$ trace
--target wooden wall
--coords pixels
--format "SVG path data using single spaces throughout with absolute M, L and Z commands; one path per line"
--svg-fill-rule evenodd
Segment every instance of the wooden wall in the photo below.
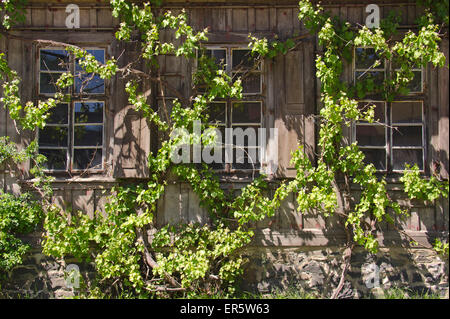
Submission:
M 297 19 L 298 11 L 296 1 L 261 3 L 252 7 L 222 3 L 215 6 L 195 2 L 190 4 L 187 10 L 190 24 L 197 29 L 209 28 L 209 39 L 211 43 L 246 45 L 248 33 L 269 37 L 303 36 L 302 41 L 293 51 L 264 62 L 264 90 L 265 96 L 263 112 L 265 126 L 278 128 L 280 142 L 278 148 L 279 176 L 291 177 L 296 173 L 289 163 L 291 151 L 297 148 L 299 142 L 313 160 L 316 141 L 316 129 L 313 116 L 319 108 L 320 86 L 315 77 L 314 60 L 320 49 L 315 38 L 307 36 L 305 28 Z M 109 89 L 107 106 L 106 169 L 101 173 L 84 178 L 76 177 L 68 179 L 62 178 L 55 184 L 57 191 L 54 202 L 70 204 L 75 211 L 79 209 L 91 214 L 96 210 L 100 210 L 106 198 L 103 192 L 108 191 L 118 178 L 145 178 L 148 174 L 145 163 L 151 147 L 155 147 L 154 141 L 150 141 L 151 129 L 143 117 L 128 105 L 127 96 L 123 91 L 124 81 L 115 77 L 108 84 Z M 8 53 L 8 60 L 24 79 L 21 89 L 27 99 L 35 99 L 33 77 L 34 65 L 22 61 L 34 61 L 36 52 L 32 40 L 45 39 L 84 45 L 107 44 L 109 56 L 120 57 L 118 66 L 123 66 L 138 55 L 138 49 L 132 44 L 119 43 L 113 39 L 119 21 L 112 19 L 108 5 L 85 3 L 81 5 L 81 30 L 65 30 L 65 5 L 39 2 L 28 8 L 25 23 L 14 30 L 9 38 L 0 37 L 0 50 Z M 324 219 L 310 214 L 295 212 L 295 201 L 293 195 L 284 204 L 275 217 L 258 225 L 257 243 L 263 245 L 324 245 L 343 238 L 343 234 L 335 234 L 326 227 L 337 223 L 335 218 Z M 426 72 L 427 88 L 427 132 L 429 169 L 435 161 L 441 162 L 441 174 L 448 179 L 448 160 L 449 156 L 448 135 L 448 69 L 436 69 L 429 67 Z M 208 222 L 207 213 L 198 206 L 198 199 L 187 184 L 171 183 L 159 204 L 157 224 L 180 221 L 193 222 Z M 404 228 L 426 241 L 427 231 L 448 231 L 448 201 L 440 201 L 436 205 L 426 207 L 419 203 L 413 203 L 412 217 L 405 221 L 399 222 Z M 160 59 L 162 78 L 188 96 L 193 64 L 169 55 Z M 363 24 L 365 19 L 364 4 L 333 4 L 325 1 L 327 8 L 340 17 L 353 23 Z M 410 0 L 404 4 L 380 4 L 382 16 L 386 16 L 389 10 L 395 9 L 402 13 L 402 26 L 409 27 L 421 12 Z M 0 135 L 7 135 L 19 143 L 29 140 L 32 136 L 17 134 L 14 124 L 7 115 L 4 109 L 0 107 Z M 15 176 L 0 169 L 0 187 L 5 190 L 20 190 Z M 159 104 L 163 101 L 159 88 L 145 81 L 143 90 L 152 92 L 148 99 Z M 442 48 L 448 58 L 448 37 L 442 43 Z M 235 182 L 227 186 L 237 189 L 246 184 Z M 398 184 L 392 183 L 393 194 L 400 194 Z M 347 67 L 345 75 L 346 79 L 351 79 L 351 68 Z M 168 104 L 173 96 L 168 91 L 164 97 Z M 172 7 L 175 11 L 180 9 L 179 3 L 175 1 Z M 169 41 L 173 35 L 166 33 L 161 36 Z M 393 242 L 397 240 L 391 231 L 389 239 Z M 142 70 L 148 72 L 145 65 L 141 65 Z

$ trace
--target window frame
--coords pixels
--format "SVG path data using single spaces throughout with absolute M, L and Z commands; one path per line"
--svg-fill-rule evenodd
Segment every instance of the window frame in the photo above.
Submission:
M 108 81 L 104 78 L 104 88 L 103 93 L 89 93 L 85 92 L 81 93 L 75 91 L 76 81 L 76 72 L 88 74 L 83 71 L 75 71 L 76 60 L 72 53 L 68 51 L 69 63 L 68 71 L 48 71 L 60 74 L 70 72 L 74 75 L 74 84 L 69 87 L 66 94 L 71 96 L 71 100 L 68 102 L 59 103 L 68 105 L 68 122 L 66 125 L 68 128 L 68 142 L 67 147 L 42 147 L 42 149 L 66 149 L 66 169 L 44 169 L 45 172 L 54 174 L 63 173 L 71 173 L 78 174 L 86 172 L 93 174 L 100 174 L 105 172 L 106 150 L 106 142 L 107 122 L 106 118 L 108 101 Z M 102 146 L 75 146 L 75 126 L 86 126 L 90 124 L 97 126 L 102 126 Z M 91 103 L 102 102 L 102 123 L 75 123 L 75 107 L 76 103 Z M 96 149 L 102 152 L 100 165 L 93 167 L 89 167 L 82 169 L 74 169 L 74 154 L 76 149 Z M 41 70 L 41 50 L 66 50 L 65 47 L 55 46 L 38 46 L 35 47 L 37 51 L 36 58 L 37 60 L 35 64 L 37 68 L 35 85 L 37 84 L 35 91 L 38 100 L 51 98 L 56 93 L 41 93 L 40 88 L 41 87 L 40 76 L 41 72 L 48 72 Z M 105 46 L 83 46 L 83 50 L 102 50 L 105 62 L 108 58 L 107 53 L 108 52 L 106 44 Z M 40 130 L 37 128 L 36 139 L 39 145 Z M 46 126 L 64 126 L 59 124 L 46 124 Z
M 259 92 L 255 93 L 242 93 L 244 99 L 240 100 L 230 98 L 226 99 L 219 99 L 212 102 L 213 103 L 225 103 L 225 124 L 218 124 L 209 120 L 208 124 L 210 125 L 227 128 L 251 126 L 253 127 L 257 126 L 259 130 L 264 128 L 264 118 L 265 100 L 264 85 L 265 81 L 264 70 L 264 60 L 261 60 L 257 69 L 250 72 L 260 75 L 260 81 Z M 233 124 L 232 114 L 233 110 L 233 104 L 238 103 L 260 103 L 260 119 L 259 123 L 239 123 Z M 225 50 L 226 54 L 225 55 L 226 58 L 224 71 L 234 80 L 235 74 L 242 74 L 247 70 L 233 70 L 233 54 L 232 56 L 233 51 L 252 51 L 247 47 L 249 46 L 233 44 L 218 44 L 213 45 L 204 45 L 203 50 Z M 224 169 L 213 169 L 217 172 L 224 173 L 236 173 L 240 172 L 249 173 L 257 171 L 261 172 L 264 170 L 263 165 L 265 156 L 262 152 L 258 168 L 236 168 L 235 165 L 248 165 L 243 163 L 224 163 Z M 197 51 L 194 69 L 197 69 L 198 65 L 199 51 Z M 233 161 L 236 155 L 235 150 L 236 146 L 233 143 Z M 265 147 L 258 146 L 250 147 L 250 148 L 261 149 L 261 153 Z M 259 143 L 259 132 L 256 132 L 258 145 Z M 225 152 L 226 145 L 224 143 L 222 152 Z M 225 140 L 225 136 L 221 137 Z M 245 147 L 247 150 L 249 147 Z

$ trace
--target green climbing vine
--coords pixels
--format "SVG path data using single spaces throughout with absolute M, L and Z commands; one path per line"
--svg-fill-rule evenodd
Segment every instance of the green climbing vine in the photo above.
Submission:
M 396 216 L 408 216 L 408 211 L 389 197 L 385 175 L 380 177 L 373 164 L 366 164 L 364 155 L 356 143 L 346 143 L 344 129 L 356 121 L 374 122 L 374 105 L 369 104 L 363 111 L 358 106 L 358 100 L 370 94 L 379 94 L 388 101 L 408 92 L 408 85 L 413 78 L 412 68 L 429 64 L 444 67 L 446 57 L 439 51 L 440 29 L 432 10 L 441 9 L 438 5 L 426 3 L 431 8 L 419 22 L 419 30 L 407 32 L 400 41 L 391 40 L 391 35 L 397 32 L 398 18 L 394 13 L 383 20 L 379 29 L 358 28 L 331 16 L 320 7 L 306 1 L 299 1 L 299 19 L 312 34 L 316 34 L 323 52 L 316 57 L 316 74 L 320 82 L 322 106 L 317 118 L 319 130 L 317 164 L 312 163 L 301 147 L 294 152 L 292 160 L 297 172 L 294 179 L 280 180 L 271 197 L 265 176 L 259 176 L 240 190 L 226 190 L 213 171 L 206 165 L 176 164 L 170 159 L 183 137 L 167 138 L 182 128 L 190 133 L 182 140 L 190 147 L 201 142 L 204 147 L 215 143 L 215 139 L 205 135 L 195 136 L 193 129 L 195 122 L 207 123 L 209 103 L 219 98 L 242 99 L 242 79 L 233 79 L 202 52 L 204 42 L 208 41 L 208 30 L 197 31 L 188 25 L 184 10 L 179 15 L 160 8 L 161 1 L 151 1 L 141 5 L 124 0 L 111 0 L 112 15 L 122 21 L 115 37 L 123 42 L 139 39 L 141 57 L 152 70 L 147 73 L 135 68 L 132 62 L 119 69 L 114 57 L 102 64 L 83 49 L 70 45 L 64 45 L 77 59 L 85 72 L 99 74 L 102 79 L 120 76 L 127 80 L 125 88 L 129 103 L 157 128 L 163 138 L 157 151 L 150 154 L 148 161 L 149 175 L 147 180 L 137 185 L 121 185 L 114 188 L 105 209 L 91 217 L 82 213 L 63 211 L 50 204 L 45 207 L 43 252 L 58 259 L 70 256 L 95 264 L 98 284 L 87 293 L 121 294 L 144 297 L 179 294 L 185 296 L 199 292 L 213 294 L 220 290 L 234 292 L 245 263 L 244 248 L 253 240 L 255 223 L 272 216 L 289 194 L 295 193 L 299 211 L 315 210 L 328 216 L 335 214 L 344 220 L 348 248 L 360 245 L 372 253 L 378 250 L 377 227 L 382 222 L 394 223 Z M 158 74 L 158 56 L 171 54 L 190 62 L 198 56 L 198 65 L 192 79 L 195 94 L 188 99 L 182 97 L 173 101 L 171 108 L 152 105 L 146 94 L 140 91 L 144 81 L 149 80 L 165 86 Z M 166 190 L 169 179 L 175 176 L 180 182 L 187 182 L 198 197 L 201 207 L 208 212 L 208 221 L 203 224 L 170 224 L 157 229 L 154 222 L 157 204 Z M 1 101 L 22 129 L 43 128 L 53 106 L 69 98 L 60 93 L 43 102 L 22 104 L 19 90 L 20 78 L 8 66 L 5 54 L 0 54 L 0 67 L 3 83 L 3 96 Z M 381 59 L 392 61 L 399 66 L 379 84 L 369 76 L 353 85 L 341 80 L 345 61 L 351 61 L 355 46 L 372 46 Z M 424 179 L 415 168 L 408 168 L 401 179 L 407 197 L 433 201 L 448 194 L 448 184 L 435 177 Z M 270 40 L 249 35 L 249 47 L 256 61 L 273 58 L 295 48 L 299 37 Z M 13 145 L 4 140 L 0 147 L 0 159 L 7 157 L 21 161 L 27 152 L 13 152 Z M 73 85 L 74 77 L 68 72 L 62 74 L 56 84 L 61 88 Z M 26 218 L 33 223 L 40 213 L 28 197 L 25 202 L 35 207 Z M 161 34 L 164 30 L 175 33 L 176 42 L 163 42 Z M 7 201 L 17 214 L 24 207 L 14 204 L 17 199 L 5 194 Z M 436 250 L 448 256 L 448 244 L 436 241 Z M 10 0 L 2 3 L 6 11 L 13 13 Z M 33 167 L 39 167 L 44 158 L 37 156 Z M 352 193 L 356 186 L 361 194 L 357 200 Z M 45 177 L 38 168 L 33 175 Z M 338 297 L 339 287 L 332 296 Z M 377 60 L 372 67 L 376 67 L 381 61 Z M 36 151 L 35 143 L 29 146 Z

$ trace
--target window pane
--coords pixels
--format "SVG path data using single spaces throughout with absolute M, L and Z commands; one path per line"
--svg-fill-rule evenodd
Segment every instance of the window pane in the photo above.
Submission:
M 383 146 L 386 144 L 385 133 L 385 127 L 378 125 L 356 125 L 356 140 L 358 141 L 358 145 L 365 146 Z
M 50 149 L 39 149 L 39 153 L 45 156 L 47 159 L 46 163 L 43 165 L 45 169 L 52 170 L 65 170 L 67 166 L 66 164 L 67 158 L 67 150 L 63 149 L 54 150 Z
M 226 149 L 222 148 L 205 147 L 202 151 L 202 154 L 209 154 L 211 162 L 212 163 L 206 163 L 208 167 L 212 169 L 219 170 L 225 170 L 225 150 Z M 217 161 L 219 163 L 215 162 L 215 158 L 214 154 L 217 158 L 221 159 Z M 217 150 L 218 154 L 217 155 L 215 154 L 215 150 Z M 206 158 L 203 158 L 203 162 L 204 160 Z
M 365 156 L 365 163 L 369 164 L 370 162 L 374 165 L 377 170 L 386 170 L 386 153 L 385 149 L 361 149 Z
M 256 148 L 248 149 L 250 148 L 246 148 L 241 152 L 240 152 L 236 149 L 233 150 L 233 161 L 232 165 L 233 169 L 255 169 L 255 170 L 260 168 L 260 163 L 258 157 L 258 149 Z
M 103 102 L 85 102 L 81 103 L 75 103 L 75 123 L 103 123 Z
M 103 64 L 105 63 L 105 54 L 104 50 L 100 49 L 87 49 L 86 52 L 93 55 L 97 61 Z M 83 71 L 83 68 L 78 64 L 79 59 L 77 59 L 75 65 L 75 70 L 78 71 Z
M 102 146 L 103 130 L 103 126 L 99 125 L 85 125 L 81 126 L 74 126 L 74 146 Z
M 414 75 L 414 77 L 408 85 L 408 90 L 409 88 L 410 92 L 422 92 L 422 72 L 420 71 L 413 71 Z
M 259 126 L 234 126 L 233 129 L 233 145 L 247 146 L 251 146 L 255 147 L 258 146 L 258 140 Z
M 212 123 L 225 123 L 226 119 L 226 103 L 212 103 L 208 105 L 209 122 Z
M 63 50 L 45 49 L 40 51 L 40 71 L 67 71 L 68 69 L 69 56 L 67 51 Z
M 392 102 L 392 123 L 422 123 L 422 103 L 414 102 Z
M 101 169 L 102 161 L 102 149 L 74 149 L 73 169 L 85 169 L 90 168 Z
M 232 67 L 233 69 L 238 68 L 251 68 L 254 66 L 255 60 L 252 56 L 251 54 L 251 50 L 242 49 L 244 50 L 238 49 L 240 50 L 232 50 Z
M 240 103 L 233 103 L 232 114 L 232 123 L 261 123 L 261 102 L 242 102 Z
M 393 166 L 394 170 L 401 170 L 405 169 L 405 165 L 406 163 L 412 166 L 416 163 L 421 171 L 423 168 L 423 155 L 422 150 L 414 150 L 394 149 L 393 152 Z
M 368 79 L 371 79 L 376 86 L 380 86 L 383 84 L 385 73 L 382 71 L 370 71 L 366 72 L 359 71 L 355 72 L 355 79 L 356 81 L 360 81 Z
M 49 124 L 68 124 L 68 104 L 57 104 L 55 108 L 52 108 L 49 117 L 48 117 L 46 122 Z
M 104 94 L 105 90 L 104 80 L 100 78 L 100 75 L 89 73 L 91 74 L 78 73 L 75 77 L 75 93 L 100 94 Z
M 47 94 L 52 94 L 58 92 L 56 91 L 61 91 L 65 93 L 69 92 L 68 91 L 68 88 L 62 89 L 58 88 L 56 84 L 57 81 L 62 74 L 63 73 L 49 73 L 41 72 L 40 75 L 40 93 Z
M 374 121 L 385 123 L 385 103 L 383 102 L 368 102 L 364 101 L 362 102 L 358 102 L 358 107 L 361 112 L 364 112 L 368 110 L 370 104 L 371 105 L 375 105 L 374 112 Z M 359 122 L 365 123 L 368 121 L 361 121 Z
M 39 138 L 38 143 L 40 147 L 68 147 L 68 128 L 66 127 L 51 126 L 47 126 L 40 130 L 39 131 Z
M 393 146 L 422 146 L 422 126 L 401 126 L 393 129 Z
M 224 49 L 209 49 L 205 51 L 205 52 L 207 56 L 214 59 L 217 66 L 220 67 L 225 68 L 226 60 L 226 50 Z
M 379 60 L 380 64 L 374 68 L 380 69 L 384 69 L 384 60 L 380 58 L 380 56 L 376 53 L 374 48 L 356 48 L 355 51 L 355 65 L 356 69 L 367 69 L 373 66 L 376 60 Z
M 261 75 L 257 73 L 247 73 L 245 74 L 241 72 L 240 72 L 233 74 L 233 80 L 235 81 L 240 77 L 241 77 L 242 83 L 242 89 L 243 87 L 242 93 L 248 93 L 252 94 L 261 92 Z

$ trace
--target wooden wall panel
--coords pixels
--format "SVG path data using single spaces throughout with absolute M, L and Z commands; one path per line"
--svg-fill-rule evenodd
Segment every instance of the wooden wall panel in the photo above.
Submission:
M 441 175 L 445 178 L 449 179 L 449 155 L 450 157 L 449 148 L 449 72 L 447 67 L 439 69 L 438 77 L 439 89 L 439 140 L 440 144 L 439 147 L 441 167 Z M 442 41 L 441 47 L 446 57 L 446 65 L 448 65 L 449 57 L 449 42 L 448 37 Z

